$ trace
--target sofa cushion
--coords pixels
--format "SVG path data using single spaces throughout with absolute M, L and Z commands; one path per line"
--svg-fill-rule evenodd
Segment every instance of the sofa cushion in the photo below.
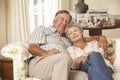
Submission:
M 43 79 L 39 79 L 34 77 L 29 77 L 24 80 L 41 80 Z
M 88 80 L 88 76 L 86 72 L 81 71 L 77 70 L 70 70 L 70 74 L 69 77 L 70 79 L 68 80 Z
M 5 56 L 6 57 L 18 60 L 21 60 L 22 61 L 27 59 L 31 57 L 32 55 L 29 53 L 28 48 L 28 43 L 26 42 L 18 41 L 16 42 L 10 43 L 4 46 L 1 50 L 1 55 Z
M 108 46 L 106 51 L 104 55 L 106 59 L 110 60 L 112 58 L 115 51 L 115 45 L 116 41 L 115 40 L 110 38 L 109 40 L 108 38 Z
M 113 80 L 120 80 L 120 72 L 114 72 L 113 76 Z

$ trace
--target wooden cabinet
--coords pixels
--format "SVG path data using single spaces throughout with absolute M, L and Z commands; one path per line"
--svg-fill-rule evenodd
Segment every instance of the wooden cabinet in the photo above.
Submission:
M 105 30 L 110 29 L 116 29 L 118 27 L 112 26 L 108 27 L 83 27 L 83 30 L 89 30 L 89 36 L 102 35 L 102 30 L 103 30 L 107 29 Z
M 0 66 L 1 70 L 0 68 L 1 73 L 0 71 L 1 75 L 0 73 L 1 76 L 1 79 L 4 80 L 13 80 L 13 61 L 11 59 L 3 58 L 1 59 L 0 60 Z

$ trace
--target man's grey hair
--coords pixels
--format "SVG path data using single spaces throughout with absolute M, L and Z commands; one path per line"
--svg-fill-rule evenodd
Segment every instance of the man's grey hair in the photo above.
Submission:
M 70 16 L 70 23 L 72 19 L 71 13 L 70 15 L 69 11 L 65 10 L 60 10 L 55 14 L 55 18 L 56 17 L 60 14 L 66 13 L 67 14 Z

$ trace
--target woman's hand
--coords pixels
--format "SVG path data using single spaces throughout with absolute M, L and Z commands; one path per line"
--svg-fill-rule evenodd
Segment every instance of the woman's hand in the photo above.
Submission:
M 73 60 L 73 68 L 76 69 L 80 69 L 80 68 L 86 59 L 86 57 L 82 55 L 83 56 L 78 57 Z

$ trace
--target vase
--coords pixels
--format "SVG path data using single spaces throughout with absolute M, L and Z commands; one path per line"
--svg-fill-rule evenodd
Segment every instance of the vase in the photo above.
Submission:
M 75 12 L 78 13 L 86 13 L 88 9 L 88 5 L 83 1 L 85 0 L 78 0 L 78 2 L 75 6 Z

